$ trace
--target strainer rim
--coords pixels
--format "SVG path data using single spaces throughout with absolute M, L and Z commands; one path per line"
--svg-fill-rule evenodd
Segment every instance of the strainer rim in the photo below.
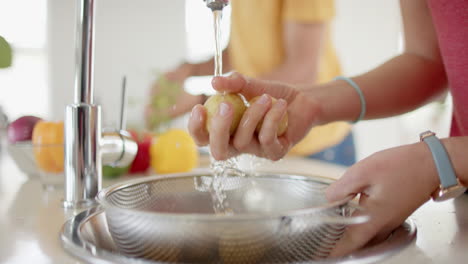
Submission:
M 305 208 L 268 213 L 243 213 L 231 215 L 222 215 L 195 213 L 176 213 L 152 212 L 139 209 L 135 209 L 123 208 L 112 204 L 107 201 L 107 197 L 113 193 L 119 190 L 147 182 L 151 182 L 155 180 L 159 180 L 173 178 L 181 178 L 199 176 L 210 176 L 210 169 L 199 169 L 199 170 L 183 173 L 166 174 L 160 175 L 155 175 L 137 179 L 133 179 L 117 183 L 101 190 L 96 197 L 97 202 L 101 205 L 104 210 L 110 209 L 135 214 L 135 213 L 155 217 L 165 217 L 172 220 L 178 219 L 185 221 L 232 221 L 240 221 L 244 220 L 248 221 L 252 220 L 282 218 L 284 217 L 304 215 L 331 210 L 351 203 L 355 196 L 348 196 L 343 199 L 327 203 L 321 206 Z M 255 177 L 267 177 L 268 174 L 283 177 L 290 179 L 302 179 L 315 180 L 322 179 L 324 184 L 334 182 L 334 179 L 328 177 L 315 175 L 303 174 L 291 174 L 263 171 L 255 173 Z M 367 216 L 347 217 L 339 217 L 323 216 L 331 222 L 335 220 L 341 223 L 346 219 L 361 223 L 367 221 Z M 356 204 L 354 208 L 359 208 Z

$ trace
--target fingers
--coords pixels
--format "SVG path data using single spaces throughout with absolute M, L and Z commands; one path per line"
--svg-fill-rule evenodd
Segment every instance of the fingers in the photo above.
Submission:
M 262 119 L 270 108 L 272 103 L 271 97 L 267 95 L 262 95 L 259 99 L 246 110 L 239 124 L 239 127 L 236 132 L 233 142 L 234 147 L 239 151 L 244 153 L 257 154 L 258 151 L 254 150 L 259 148 L 258 141 L 254 140 L 255 138 L 255 131 L 257 126 Z
M 287 114 L 287 104 L 285 100 L 281 99 L 275 103 L 271 109 L 266 115 L 264 119 L 262 127 L 259 134 L 259 140 L 264 152 L 264 155 L 269 159 L 276 161 L 283 157 L 287 150 L 287 146 L 286 141 L 282 141 L 278 138 L 277 133 L 280 122 L 284 115 Z
M 230 140 L 230 128 L 233 118 L 233 111 L 232 107 L 229 103 L 223 102 L 219 104 L 218 112 L 212 117 L 211 124 L 209 135 L 210 149 L 213 157 L 217 160 L 227 160 L 230 156 L 229 142 Z
M 294 97 L 297 95 L 298 91 L 292 87 L 288 85 L 281 83 L 256 79 L 252 79 L 244 76 L 238 73 L 234 73 L 227 77 L 217 77 L 213 78 L 212 83 L 213 88 L 219 92 L 240 93 L 248 100 L 266 93 L 272 96 L 277 99 L 282 98 L 289 102 L 293 101 Z
M 209 137 L 208 132 L 206 129 L 206 122 L 207 116 L 206 109 L 201 105 L 196 105 L 193 109 L 189 120 L 188 129 L 190 133 L 197 145 L 202 146 L 204 146 L 208 145 L 209 141 Z
M 356 250 L 361 248 L 367 244 L 379 231 L 379 227 L 375 223 L 375 221 L 371 221 L 366 223 L 356 225 L 352 225 L 347 228 L 342 238 L 339 240 L 330 254 L 330 257 L 341 257 L 351 253 Z M 358 213 L 352 215 L 357 216 L 367 213 L 363 212 Z
M 326 191 L 326 198 L 330 201 L 336 201 L 344 199 L 350 195 L 357 194 L 363 192 L 367 188 L 369 184 L 366 176 L 361 174 L 359 168 L 359 164 L 350 167 L 340 179 L 329 186 Z
M 342 238 L 338 242 L 330 255 L 332 257 L 340 257 L 351 253 L 361 248 L 371 246 L 387 239 L 394 229 L 395 230 L 407 217 L 403 217 L 400 222 L 399 216 L 395 218 L 395 214 L 389 213 L 388 209 L 389 205 L 379 199 L 374 190 L 370 195 L 362 193 L 360 197 L 359 204 L 363 210 L 353 213 L 353 217 L 355 216 L 366 215 L 370 217 L 369 221 L 365 223 L 356 225 L 352 225 L 347 228 Z M 396 208 L 399 206 L 396 205 L 389 208 Z

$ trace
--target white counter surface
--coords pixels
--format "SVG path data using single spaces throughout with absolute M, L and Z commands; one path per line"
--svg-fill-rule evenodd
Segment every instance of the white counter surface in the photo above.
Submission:
M 51 191 L 43 191 L 40 183 L 36 180 L 28 180 L 26 176 L 20 172 L 11 159 L 7 156 L 3 147 L 0 154 L 0 263 L 18 264 L 27 263 L 81 263 L 81 261 L 69 255 L 62 249 L 59 239 L 59 232 L 65 220 L 69 218 L 61 207 L 61 200 L 63 196 L 63 190 Z M 381 263 L 387 264 L 408 263 L 414 264 L 441 263 L 468 263 L 468 195 L 464 195 L 458 199 L 442 203 L 429 202 L 416 211 L 411 217 L 415 222 L 418 229 L 417 241 L 396 255 Z M 268 165 L 269 170 L 287 171 L 291 173 L 309 173 L 338 178 L 345 169 L 317 162 L 301 160 L 285 160 L 278 164 Z

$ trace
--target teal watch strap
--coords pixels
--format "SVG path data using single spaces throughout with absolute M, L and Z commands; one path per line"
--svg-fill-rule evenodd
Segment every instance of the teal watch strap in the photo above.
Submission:
M 436 166 L 440 180 L 441 186 L 444 188 L 448 188 L 452 186 L 458 185 L 458 180 L 454 171 L 452 164 L 446 151 L 444 147 L 440 141 L 433 132 L 428 131 L 421 134 L 421 140 L 425 142 L 431 150 L 432 156 Z

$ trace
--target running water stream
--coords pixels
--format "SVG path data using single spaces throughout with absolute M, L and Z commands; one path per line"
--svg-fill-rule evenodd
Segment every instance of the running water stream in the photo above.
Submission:
M 215 44 L 214 65 L 214 76 L 221 76 L 223 72 L 223 66 L 222 62 L 223 56 L 222 58 L 223 53 L 221 45 L 221 38 L 222 36 L 221 31 L 222 13 L 223 15 L 222 10 L 214 10 L 213 13 L 214 23 L 213 21 L 214 27 L 214 38 Z
M 227 177 L 237 176 L 238 178 L 247 175 L 238 169 L 238 161 L 235 157 L 224 161 L 218 161 L 211 157 L 211 166 L 210 166 L 213 176 L 212 180 L 208 188 L 212 198 L 214 212 L 217 214 L 230 215 L 235 213 L 229 205 L 227 199 L 226 189 Z M 214 76 L 221 76 L 223 72 L 222 65 L 222 55 L 221 39 L 222 35 L 221 32 L 222 10 L 213 10 L 214 24 L 214 37 L 215 43 L 214 66 Z

